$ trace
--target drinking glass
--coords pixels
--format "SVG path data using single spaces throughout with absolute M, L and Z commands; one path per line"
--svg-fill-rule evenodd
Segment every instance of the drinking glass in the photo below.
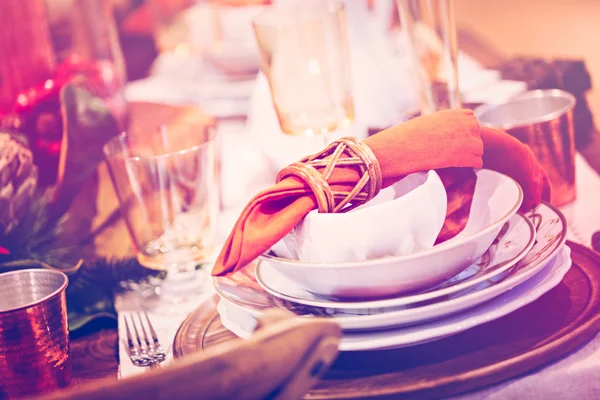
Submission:
M 68 386 L 71 381 L 71 361 L 69 355 L 69 337 L 67 315 L 66 292 L 69 278 L 63 273 L 55 270 L 37 269 L 25 269 L 0 274 L 0 286 L 3 290 L 0 294 L 0 398 L 31 398 L 38 394 L 55 390 Z
M 167 271 L 167 277 L 151 296 L 145 298 L 145 305 L 154 311 L 170 313 L 185 312 L 195 305 L 193 300 L 202 287 L 201 273 L 197 271 L 197 266 L 209 260 L 216 248 L 217 222 L 219 207 L 219 188 L 217 166 L 217 149 L 213 127 L 202 125 L 162 125 L 154 132 L 132 132 L 123 134 L 113 139 L 104 147 L 109 173 L 139 262 L 147 268 Z
M 460 93 L 458 84 L 457 45 L 453 0 L 397 0 L 402 27 L 406 34 L 408 39 L 409 50 L 412 56 L 416 76 L 418 82 L 422 114 L 431 113 L 441 109 L 453 109 L 461 107 Z
M 282 1 L 265 9 L 252 23 L 260 52 L 261 68 L 269 83 L 272 99 L 282 131 L 287 134 L 313 137 L 317 135 L 323 135 L 349 125 L 355 117 L 351 89 L 351 76 L 344 8 L 339 2 L 326 0 L 307 1 Z

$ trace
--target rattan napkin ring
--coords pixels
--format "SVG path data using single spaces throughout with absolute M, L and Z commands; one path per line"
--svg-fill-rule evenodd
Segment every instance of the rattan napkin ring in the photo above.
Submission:
M 334 142 L 320 152 L 305 158 L 282 169 L 277 176 L 277 182 L 289 177 L 294 177 L 304 182 L 312 191 L 316 199 L 319 213 L 337 213 L 349 211 L 369 201 L 380 192 L 382 184 L 382 175 L 379 163 L 372 151 L 366 144 L 353 137 L 345 137 Z M 333 191 L 329 185 L 328 181 L 334 169 L 341 166 L 348 167 L 356 166 L 362 176 L 351 191 Z M 321 173 L 316 167 L 323 167 Z

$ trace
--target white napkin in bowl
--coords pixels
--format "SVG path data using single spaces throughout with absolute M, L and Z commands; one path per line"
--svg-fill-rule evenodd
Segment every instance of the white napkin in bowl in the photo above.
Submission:
M 342 262 L 357 261 L 395 255 L 406 255 L 427 249 L 433 246 L 445 220 L 447 201 L 445 189 L 438 174 L 434 171 L 410 174 L 392 186 L 384 189 L 370 202 L 347 213 L 333 214 L 320 213 L 316 210 L 311 212 L 289 233 L 271 248 L 278 257 L 314 262 Z

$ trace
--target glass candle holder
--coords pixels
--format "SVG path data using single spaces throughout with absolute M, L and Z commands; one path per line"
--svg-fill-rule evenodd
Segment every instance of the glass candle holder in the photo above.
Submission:
M 443 109 L 455 109 L 461 107 L 457 59 L 457 42 L 453 0 L 397 0 L 402 27 L 408 39 L 408 44 L 418 84 L 422 114 L 430 113 Z
M 326 134 L 351 123 L 354 117 L 354 111 L 351 87 L 351 76 L 344 8 L 338 1 L 287 1 L 272 6 L 260 14 L 253 22 L 254 30 L 260 52 L 261 68 L 269 83 L 273 103 L 283 132 L 290 135 L 311 136 Z
M 112 139 L 104 148 L 108 169 L 139 263 L 151 269 L 168 271 L 166 279 L 146 301 L 147 308 L 160 313 L 184 313 L 197 304 L 193 301 L 201 289 L 202 283 L 196 270 L 198 265 L 208 261 L 216 248 L 219 205 L 218 160 L 214 129 L 206 125 L 162 125 L 154 132 L 131 132 Z

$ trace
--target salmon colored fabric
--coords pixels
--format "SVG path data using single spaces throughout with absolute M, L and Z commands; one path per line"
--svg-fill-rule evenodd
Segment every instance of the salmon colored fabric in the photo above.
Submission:
M 447 190 L 449 199 L 447 217 L 438 242 L 449 239 L 461 231 L 466 224 L 476 178 L 473 169 L 484 168 L 486 161 L 490 168 L 510 175 L 524 187 L 527 206 L 539 203 L 543 186 L 547 181 L 545 174 L 527 147 L 503 132 L 480 127 L 472 112 L 468 110 L 447 110 L 416 118 L 378 133 L 364 140 L 378 160 L 381 168 L 383 188 L 390 186 L 410 173 L 437 169 Z M 318 206 L 310 189 L 302 182 L 294 178 L 288 178 L 255 196 L 243 210 L 225 244 L 212 271 L 213 276 L 225 275 L 237 271 L 267 250 L 289 232 L 308 213 Z M 337 167 L 328 181 L 333 190 L 350 190 L 361 176 L 355 167 Z M 490 155 L 484 154 L 485 141 L 489 139 Z M 519 158 L 510 166 L 504 166 L 503 162 L 511 163 L 512 158 Z
M 519 183 L 524 192 L 524 200 L 520 210 L 527 211 L 538 205 L 542 200 L 549 201 L 551 188 L 549 179 L 545 170 L 539 163 L 531 149 L 512 136 L 502 130 L 488 127 L 481 127 L 481 138 L 484 145 L 483 168 L 496 171 L 511 177 Z

